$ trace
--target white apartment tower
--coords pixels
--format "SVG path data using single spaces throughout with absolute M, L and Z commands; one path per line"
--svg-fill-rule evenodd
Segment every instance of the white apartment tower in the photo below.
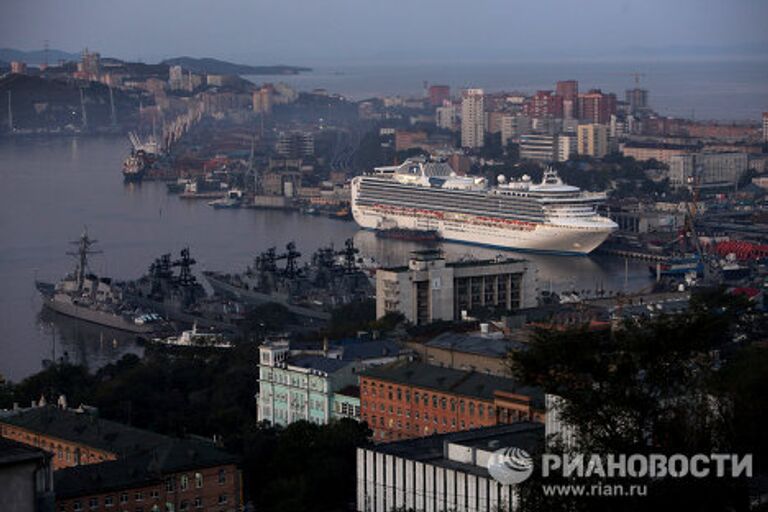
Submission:
M 478 148 L 483 146 L 485 130 L 484 101 L 484 93 L 482 89 L 467 89 L 463 91 L 461 112 L 462 116 L 461 127 L 461 141 L 462 147 L 471 148 Z
M 763 140 L 764 142 L 768 142 L 768 112 L 763 112 L 762 117 L 762 128 Z

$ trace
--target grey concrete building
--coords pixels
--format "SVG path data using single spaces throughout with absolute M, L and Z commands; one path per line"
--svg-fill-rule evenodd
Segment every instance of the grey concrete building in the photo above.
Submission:
M 748 169 L 748 155 L 744 153 L 695 153 L 693 154 L 671 156 L 669 160 L 669 173 L 670 185 L 677 188 L 690 185 L 703 186 L 724 185 L 735 186 Z
M 54 505 L 52 455 L 38 448 L 31 447 L 0 437 L 0 510 L 18 512 L 54 512 Z
M 414 251 L 407 266 L 379 269 L 376 274 L 377 317 L 381 318 L 388 313 L 400 312 L 413 324 L 425 324 L 440 320 L 459 320 L 464 312 L 480 307 L 490 307 L 511 310 L 536 306 L 535 276 L 532 264 L 525 260 L 498 258 L 490 260 L 478 260 L 447 262 L 440 251 L 434 250 Z

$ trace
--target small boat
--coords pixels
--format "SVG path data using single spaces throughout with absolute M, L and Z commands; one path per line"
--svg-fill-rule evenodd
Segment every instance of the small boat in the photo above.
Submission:
M 749 277 L 751 273 L 751 268 L 746 265 L 740 264 L 736 258 L 736 254 L 730 253 L 724 259 L 720 261 L 720 272 L 724 281 L 737 281 Z
M 218 199 L 208 202 L 208 205 L 216 209 L 231 209 L 240 208 L 242 204 L 243 192 L 238 189 L 232 189 L 227 192 L 226 197 Z
M 156 338 L 152 339 L 152 343 L 157 345 L 169 347 L 192 348 L 205 348 L 228 349 L 234 346 L 223 333 L 212 331 L 201 332 L 197 330 L 197 324 L 194 324 L 192 330 L 184 330 L 180 335 L 163 338 Z
M 698 255 L 692 255 L 694 256 L 674 257 L 664 262 L 649 266 L 649 273 L 654 276 L 658 275 L 662 277 L 682 277 L 694 273 L 700 276 L 704 274 L 704 263 Z
M 168 183 L 166 185 L 168 194 L 179 194 L 185 191 L 187 184 L 191 183 L 191 180 L 183 178 L 179 178 L 176 182 Z

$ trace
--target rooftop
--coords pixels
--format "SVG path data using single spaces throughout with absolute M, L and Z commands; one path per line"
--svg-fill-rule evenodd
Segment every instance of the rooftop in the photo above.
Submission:
M 456 444 L 482 450 L 493 451 L 497 449 L 512 446 L 521 448 L 532 454 L 538 452 L 544 441 L 544 427 L 541 423 L 522 422 L 517 423 L 483 427 L 466 431 L 428 436 L 414 439 L 379 444 L 367 449 L 374 451 L 416 461 L 454 469 L 479 476 L 489 477 L 488 471 L 485 467 L 472 464 L 459 462 L 446 457 L 446 452 L 444 448 L 446 444 Z
M 43 460 L 50 455 L 40 449 L 31 447 L 11 440 L 0 437 L 0 467 L 13 465 L 13 464 Z
M 52 405 L 23 410 L 13 415 L 0 418 L 1 422 L 23 428 L 31 431 L 60 439 L 84 444 L 94 448 L 122 455 L 139 450 L 162 445 L 168 442 L 170 438 L 153 432 L 132 427 L 119 423 L 99 418 L 92 414 L 69 409 L 62 409 Z
M 396 363 L 390 365 L 375 367 L 360 373 L 365 376 L 395 383 L 403 384 L 487 400 L 493 400 L 495 391 L 505 391 L 528 396 L 536 402 L 543 404 L 544 398 L 543 392 L 537 388 L 519 385 L 511 379 L 475 372 L 470 372 L 420 363 Z
M 403 349 L 396 341 L 383 339 L 381 340 L 361 341 L 356 339 L 351 341 L 343 340 L 333 343 L 333 346 L 341 349 L 341 361 L 353 361 L 379 358 L 382 357 L 395 357 L 401 354 Z
M 131 454 L 117 460 L 62 469 L 54 473 L 57 498 L 69 498 L 114 490 L 126 489 L 161 483 L 165 474 L 236 463 L 238 458 L 215 448 L 212 444 L 202 441 L 170 439 L 165 445 Z
M 445 263 L 446 267 L 462 268 L 471 267 L 490 266 L 520 263 L 526 263 L 528 260 L 515 258 L 498 257 L 489 259 L 463 259 L 451 261 Z M 436 250 L 421 250 L 411 252 L 411 260 L 422 261 L 430 261 L 444 258 L 440 252 Z M 383 267 L 381 270 L 393 272 L 403 272 L 411 270 L 408 265 L 397 265 L 399 266 Z
M 519 350 L 527 348 L 527 344 L 520 342 L 497 336 L 474 333 L 445 332 L 425 343 L 426 347 L 444 349 L 458 352 L 467 353 L 499 358 L 504 357 L 512 350 Z
M 350 361 L 329 358 L 319 355 L 298 355 L 290 357 L 287 361 L 287 364 L 291 366 L 304 368 L 324 372 L 329 374 L 334 373 L 339 370 L 350 364 Z

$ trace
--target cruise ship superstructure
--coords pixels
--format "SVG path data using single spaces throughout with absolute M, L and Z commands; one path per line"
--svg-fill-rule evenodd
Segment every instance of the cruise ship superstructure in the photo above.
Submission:
M 590 193 L 564 183 L 553 169 L 546 170 L 540 183 L 533 183 L 527 175 L 518 181 L 507 181 L 503 175 L 498 177 L 498 184 L 491 187 L 483 177 L 457 176 L 446 163 L 409 160 L 399 166 L 376 168 L 373 173 L 353 178 L 351 183 L 352 211 L 355 220 L 361 227 L 369 229 L 385 229 L 396 228 L 437 231 L 443 239 L 512 249 L 578 254 L 587 254 L 600 245 L 617 226 L 613 221 L 597 213 L 597 206 L 606 199 L 605 193 Z

